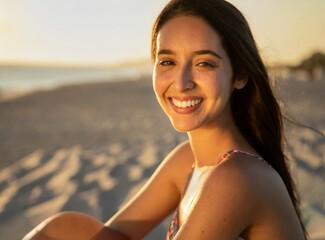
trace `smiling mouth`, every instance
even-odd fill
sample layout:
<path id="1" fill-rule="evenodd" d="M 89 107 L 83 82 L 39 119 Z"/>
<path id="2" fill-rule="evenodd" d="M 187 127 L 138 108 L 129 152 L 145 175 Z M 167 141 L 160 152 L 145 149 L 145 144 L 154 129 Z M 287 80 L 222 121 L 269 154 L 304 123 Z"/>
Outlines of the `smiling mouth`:
<path id="1" fill-rule="evenodd" d="M 171 100 L 174 105 L 179 108 L 185 109 L 186 108 L 194 107 L 201 103 L 202 101 L 202 99 L 196 99 L 184 101 L 179 100 L 172 98 Z"/>

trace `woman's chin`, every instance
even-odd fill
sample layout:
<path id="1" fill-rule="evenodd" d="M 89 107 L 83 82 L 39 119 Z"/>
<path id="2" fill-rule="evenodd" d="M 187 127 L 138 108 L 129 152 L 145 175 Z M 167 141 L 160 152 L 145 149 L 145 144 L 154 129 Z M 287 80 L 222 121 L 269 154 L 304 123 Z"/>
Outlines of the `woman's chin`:
<path id="1" fill-rule="evenodd" d="M 171 123 L 175 130 L 182 133 L 186 133 L 195 129 L 197 128 L 192 124 L 184 123 L 177 121 L 175 121 L 171 120 Z"/>

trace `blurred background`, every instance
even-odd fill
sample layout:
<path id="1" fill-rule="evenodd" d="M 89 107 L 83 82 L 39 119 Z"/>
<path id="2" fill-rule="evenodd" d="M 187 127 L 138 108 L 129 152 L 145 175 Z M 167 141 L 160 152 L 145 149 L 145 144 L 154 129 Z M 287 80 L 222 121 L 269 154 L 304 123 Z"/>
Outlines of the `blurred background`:
<path id="1" fill-rule="evenodd" d="M 168 1 L 164 0 L 123 0 L 119 1 L 103 0 L 96 1 L 74 0 L 65 1 L 37 0 L 0 0 L 0 54 L 1 78 L 0 89 L 3 95 L 9 91 L 26 90 L 43 87 L 51 87 L 70 82 L 87 81 L 93 77 L 106 80 L 109 75 L 113 74 L 112 79 L 125 70 L 117 72 L 116 68 L 124 66 L 128 68 L 135 64 L 143 66 L 142 71 L 151 71 L 144 65 L 150 66 L 150 38 L 151 28 L 158 13 Z M 271 1 L 263 0 L 258 2 L 251 0 L 244 1 L 233 0 L 229 2 L 233 2 L 247 17 L 266 63 L 270 66 L 288 65 L 296 66 L 316 52 L 325 52 L 325 18 L 324 14 L 325 4 L 323 0 L 301 0 Z M 134 71 L 130 71 L 128 76 L 134 76 Z"/>
<path id="2" fill-rule="evenodd" d="M 19 239 L 43 219 L 59 211 L 68 210 L 82 211 L 105 221 L 128 199 L 141 187 L 167 153 L 177 144 L 187 137 L 174 131 L 155 100 L 151 85 L 150 34 L 153 21 L 168 0 L 98 0 L 94 1 L 76 0 L 0 0 L 0 234 L 5 239 Z M 229 0 L 243 12 L 250 24 L 261 53 L 269 70 L 274 88 L 286 116 L 325 133 L 325 14 L 325 0 L 260 0 Z M 295 126 L 287 122 L 285 126 L 287 139 L 286 148 L 288 156 L 292 159 L 291 168 L 302 199 L 304 220 L 313 240 L 325 239 L 325 140 L 323 136 L 310 129 Z M 164 239 L 167 224 L 168 219 L 145 239 Z"/>

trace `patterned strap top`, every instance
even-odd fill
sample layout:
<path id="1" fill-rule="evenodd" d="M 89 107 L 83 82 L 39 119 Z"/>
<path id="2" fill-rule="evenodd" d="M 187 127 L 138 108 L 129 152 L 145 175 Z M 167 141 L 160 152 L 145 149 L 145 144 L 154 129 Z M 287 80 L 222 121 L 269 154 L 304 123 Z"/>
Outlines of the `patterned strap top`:
<path id="1" fill-rule="evenodd" d="M 203 169 L 198 170 L 193 167 L 191 172 L 188 177 L 182 196 L 181 202 L 174 214 L 167 233 L 166 240 L 172 240 L 176 235 L 181 225 L 182 219 L 185 219 L 187 213 L 194 199 L 198 189 L 201 185 L 202 181 L 203 181 L 201 177 L 205 174 L 206 170 L 211 169 L 211 167 L 203 167 Z M 261 160 L 267 163 L 264 159 L 256 155 L 246 152 L 238 150 L 230 150 L 219 159 L 214 166 L 218 165 L 223 161 L 227 159 L 233 154 L 243 154 L 248 155 Z M 244 240 L 239 235 L 238 240 Z"/>

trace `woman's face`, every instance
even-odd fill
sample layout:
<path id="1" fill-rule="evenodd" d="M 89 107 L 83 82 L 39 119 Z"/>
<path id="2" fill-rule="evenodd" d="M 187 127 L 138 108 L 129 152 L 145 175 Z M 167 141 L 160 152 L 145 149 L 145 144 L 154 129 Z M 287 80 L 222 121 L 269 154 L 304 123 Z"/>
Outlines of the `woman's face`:
<path id="1" fill-rule="evenodd" d="M 230 60 L 222 46 L 220 36 L 205 21 L 198 17 L 192 16 L 179 16 L 168 21 L 161 29 L 158 33 L 157 40 L 155 61 L 153 79 L 155 93 L 159 103 L 171 121 L 176 130 L 183 132 L 192 131 L 201 128 L 220 126 L 226 127 L 232 119 L 229 100 L 232 92 L 234 88 L 241 88 L 244 83 L 238 80 L 232 82 L 232 69 Z"/>

